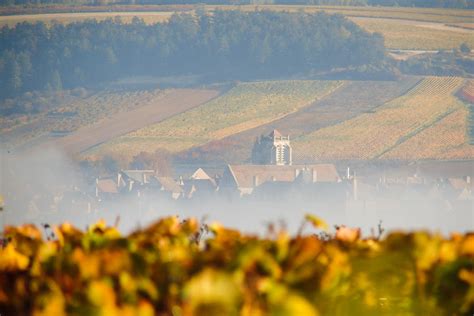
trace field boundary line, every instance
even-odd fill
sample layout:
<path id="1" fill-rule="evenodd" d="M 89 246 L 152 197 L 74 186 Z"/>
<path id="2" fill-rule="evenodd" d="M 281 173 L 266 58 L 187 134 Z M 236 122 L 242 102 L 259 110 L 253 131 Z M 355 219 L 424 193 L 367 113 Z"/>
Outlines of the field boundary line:
<path id="1" fill-rule="evenodd" d="M 303 133 L 296 137 L 292 139 L 296 141 L 297 141 L 321 129 L 326 128 L 332 127 L 350 120 L 352 120 L 364 115 L 369 114 L 366 112 L 361 112 L 343 121 L 335 122 L 332 124 L 313 130 L 306 132 L 308 133 Z M 395 97 L 389 100 L 370 109 L 370 111 L 376 111 L 382 107 L 386 106 L 388 103 L 392 102 L 397 99 L 403 97 L 414 90 L 414 89 L 418 87 L 419 85 L 425 78 L 418 78 L 418 81 L 415 83 L 408 89 L 402 94 Z M 344 82 L 345 85 L 348 82 Z"/>
<path id="2" fill-rule="evenodd" d="M 384 19 L 397 21 L 403 22 L 403 21 L 427 23 L 440 24 L 447 26 L 450 26 L 447 24 L 452 23 L 470 23 L 474 22 L 473 18 L 472 21 L 466 22 L 442 22 L 438 20 L 430 19 L 423 20 L 421 19 L 403 17 L 403 18 L 399 17 L 381 16 L 370 16 L 358 15 L 344 14 L 347 18 L 372 19 Z M 449 16 L 452 17 L 466 18 L 468 17 L 458 16 Z M 352 22 L 356 23 L 356 20 Z M 463 27 L 459 27 L 457 28 L 461 28 Z M 468 29 L 471 30 L 473 29 Z"/>
<path id="3" fill-rule="evenodd" d="M 318 97 L 300 108 L 294 110 L 284 114 L 278 116 L 272 119 L 259 119 L 251 120 L 237 124 L 232 125 L 210 133 L 210 137 L 216 137 L 211 140 L 219 140 L 229 136 L 244 132 L 254 128 L 257 128 L 264 125 L 269 124 L 282 119 L 290 115 L 298 112 L 303 111 L 315 103 L 319 102 L 335 92 L 347 84 L 347 81 L 340 81 L 340 84 L 336 86 L 332 89 L 324 94 Z M 245 128 L 239 129 L 231 134 L 227 131 L 237 127 L 237 126 L 241 126 Z M 254 123 L 249 125 L 248 127 L 245 127 L 245 124 L 249 122 Z"/>
<path id="4" fill-rule="evenodd" d="M 416 129 L 409 133 L 403 136 L 399 139 L 397 141 L 394 145 L 388 147 L 378 154 L 374 155 L 371 159 L 380 159 L 384 155 L 399 146 L 417 135 L 428 128 L 429 128 L 436 124 L 451 114 L 455 112 L 461 110 L 458 108 L 454 108 L 452 109 L 447 111 L 435 118 L 434 120 L 427 124 L 425 124 Z"/>

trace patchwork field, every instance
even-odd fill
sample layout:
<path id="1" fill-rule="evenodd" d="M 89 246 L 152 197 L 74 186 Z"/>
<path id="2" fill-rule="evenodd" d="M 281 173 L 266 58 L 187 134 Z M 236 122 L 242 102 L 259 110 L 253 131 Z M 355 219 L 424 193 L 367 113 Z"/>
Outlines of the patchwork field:
<path id="1" fill-rule="evenodd" d="M 161 148 L 175 153 L 218 139 L 260 126 L 282 118 L 307 106 L 331 93 L 342 85 L 342 81 L 276 81 L 272 82 L 241 83 L 224 95 L 196 108 L 180 114 L 162 122 L 133 132 L 86 152 L 85 155 L 90 156 L 109 154 L 122 154 L 133 155 L 143 151 L 151 152 Z"/>
<path id="2" fill-rule="evenodd" d="M 119 156 L 128 159 L 142 151 L 152 152 L 158 149 L 166 149 L 182 160 L 211 161 L 238 163 L 248 161 L 255 138 L 276 129 L 291 136 L 295 161 L 302 163 L 321 160 L 338 159 L 472 159 L 474 155 L 474 146 L 469 144 L 469 131 L 470 127 L 468 106 L 456 96 L 468 80 L 456 77 L 428 77 L 424 78 L 406 77 L 401 80 L 388 82 L 378 81 L 285 81 L 241 83 L 223 95 L 206 103 L 153 125 L 145 127 L 85 151 L 84 156 L 94 158 L 110 155 Z"/>
<path id="3" fill-rule="evenodd" d="M 159 89 L 151 91 L 120 92 L 106 91 L 97 92 L 83 98 L 78 97 L 64 103 L 53 109 L 46 112 L 43 111 L 37 114 L 32 114 L 23 122 L 19 119 L 17 124 L 12 124 L 12 119 L 8 117 L 3 118 L 1 126 L 2 139 L 7 142 L 17 145 L 34 141 L 37 137 L 47 136 L 54 131 L 70 132 L 84 126 L 96 123 L 109 116 L 136 109 L 143 105 L 157 100 L 163 96 L 164 91 Z"/>
<path id="4" fill-rule="evenodd" d="M 381 158 L 392 159 L 406 159 L 410 160 L 427 159 L 433 159 L 433 157 L 446 160 L 455 159 L 464 159 L 470 157 L 474 157 L 474 146 L 469 144 L 467 137 L 467 122 L 468 110 L 460 104 L 457 109 L 431 126 L 422 131 L 381 156 Z"/>
<path id="5" fill-rule="evenodd" d="M 297 112 L 275 121 L 244 132 L 235 134 L 220 140 L 216 140 L 184 152 L 180 155 L 183 159 L 190 160 L 223 161 L 231 163 L 240 163 L 249 159 L 254 141 L 259 135 L 266 134 L 275 129 L 289 135 L 293 139 L 319 129 L 333 125 L 355 117 L 363 113 L 370 112 L 389 101 L 404 94 L 418 82 L 419 78 L 407 78 L 401 81 L 359 81 L 345 82 L 344 85 L 326 97 Z"/>
<path id="6" fill-rule="evenodd" d="M 131 23 L 134 17 L 142 18 L 147 23 L 151 24 L 164 22 L 167 21 L 174 12 L 159 12 L 87 12 L 65 13 L 54 13 L 32 14 L 1 16 L 0 17 L 0 27 L 7 26 L 12 27 L 17 24 L 23 22 L 31 22 L 29 23 L 42 22 L 48 24 L 48 25 L 55 22 L 65 24 L 83 21 L 89 19 L 95 19 L 99 21 L 105 20 L 110 18 L 114 19 L 118 17 L 125 23 Z"/>
<path id="7" fill-rule="evenodd" d="M 162 90 L 127 92 L 103 92 L 61 107 L 55 110 L 53 116 L 50 112 L 41 114 L 30 122 L 19 126 L 6 133 L 2 133 L 2 140 L 12 146 L 27 148 L 33 146 L 55 145 L 71 153 L 75 154 L 106 141 L 148 125 L 153 124 L 206 102 L 218 95 L 220 91 L 201 89 L 171 89 L 169 90 Z M 67 135 L 59 138 L 56 134 L 60 136 Z"/>
<path id="8" fill-rule="evenodd" d="M 448 77 L 430 77 L 425 79 L 408 93 L 391 101 L 379 108 L 373 113 L 367 113 L 333 126 L 321 129 L 300 137 L 294 141 L 294 152 L 298 153 L 298 160 L 339 159 L 375 159 L 380 158 L 403 159 L 465 159 L 474 157 L 473 145 L 468 145 L 469 140 L 467 136 L 467 111 L 464 104 L 453 95 L 463 86 L 464 79 Z"/>
<path id="9" fill-rule="evenodd" d="M 433 50 L 458 48 L 463 43 L 467 43 L 470 47 L 474 47 L 474 30 L 465 28 L 446 25 L 446 24 L 395 19 L 377 18 L 362 18 L 356 17 L 350 19 L 369 32 L 378 32 L 384 35 L 386 47 L 390 49 L 417 50 Z"/>
<path id="10" fill-rule="evenodd" d="M 470 103 L 473 87 L 472 81 L 456 77 L 405 77 L 398 81 L 318 81 L 302 80 L 241 83 L 220 96 L 217 90 L 183 89 L 123 92 L 101 92 L 69 103 L 34 117 L 29 121 L 2 130 L 2 141 L 11 140 L 17 145 L 29 146 L 55 144 L 69 152 L 93 159 L 111 155 L 128 159 L 142 151 L 153 152 L 158 149 L 166 149 L 180 159 L 187 160 L 239 163 L 248 161 L 255 138 L 276 129 L 291 136 L 295 161 L 301 163 L 333 159 L 468 159 L 474 158 L 472 105 Z"/>
<path id="11" fill-rule="evenodd" d="M 286 11 L 324 12 L 343 14 L 368 31 L 382 33 L 386 40 L 387 47 L 393 49 L 408 49 L 427 50 L 450 49 L 454 48 L 465 42 L 474 47 L 474 31 L 472 27 L 474 23 L 474 16 L 471 10 L 411 8 L 379 7 L 318 6 L 287 5 L 241 5 L 237 6 L 200 6 L 208 11 L 217 10 L 235 10 L 252 11 L 259 9 Z M 180 6 L 168 6 L 164 7 L 156 6 L 144 6 L 117 7 L 115 13 L 113 6 L 103 12 L 48 13 L 38 14 L 21 14 L 0 16 L 0 27 L 5 25 L 13 26 L 21 22 L 31 22 L 40 21 L 49 24 L 55 21 L 61 23 L 68 23 L 91 19 L 103 20 L 109 18 L 120 17 L 124 23 L 130 23 L 134 17 L 138 17 L 150 24 L 167 21 L 172 14 L 185 10 Z M 186 12 L 194 13 L 194 7 L 186 7 Z M 98 8 L 87 8 L 83 9 L 97 11 Z M 128 7 L 130 11 L 125 11 Z"/>
<path id="12" fill-rule="evenodd" d="M 98 145 L 140 128 L 146 126 L 165 120 L 178 114 L 205 103 L 218 95 L 219 91 L 215 90 L 195 89 L 173 89 L 168 91 L 160 98 L 131 111 L 119 113 L 95 124 L 86 126 L 63 138 L 53 141 L 54 144 L 71 153 L 79 153 L 87 149 Z"/>

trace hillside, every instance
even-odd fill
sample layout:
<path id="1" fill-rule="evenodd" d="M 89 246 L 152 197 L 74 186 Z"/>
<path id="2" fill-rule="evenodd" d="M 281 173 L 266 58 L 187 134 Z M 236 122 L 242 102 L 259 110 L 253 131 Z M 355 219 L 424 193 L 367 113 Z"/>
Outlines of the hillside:
<path id="1" fill-rule="evenodd" d="M 206 102 L 218 95 L 219 90 L 203 89 L 170 89 L 164 90 L 156 89 L 154 90 L 122 91 L 101 91 L 82 98 L 76 97 L 73 101 L 64 103 L 49 111 L 22 117 L 25 122 L 19 122 L 10 126 L 8 117 L 2 121 L 2 131 L 1 140 L 4 146 L 28 149 L 32 146 L 55 145 L 70 153 L 75 154 L 94 146 L 147 125 L 152 124 Z"/>
<path id="2" fill-rule="evenodd" d="M 69 152 L 95 159 L 110 155 L 129 159 L 141 151 L 152 152 L 158 149 L 168 149 L 179 161 L 240 163 L 248 161 L 255 138 L 276 129 L 291 136 L 294 152 L 294 160 L 298 162 L 333 159 L 470 159 L 474 157 L 473 134 L 473 113 L 469 97 L 473 81 L 455 77 L 405 77 L 398 81 L 313 81 L 309 80 L 269 81 L 241 83 L 215 99 L 219 91 L 194 89 L 155 90 L 128 92 L 104 91 L 73 99 L 46 112 L 18 118 L 14 121 L 2 121 L 2 145 L 27 148 L 33 145 L 55 144 Z"/>
<path id="3" fill-rule="evenodd" d="M 406 77 L 399 81 L 284 81 L 241 83 L 225 94 L 209 102 L 156 124 L 135 131 L 94 148 L 84 153 L 86 157 L 97 158 L 108 154 L 131 157 L 142 151 L 152 152 L 158 149 L 170 150 L 181 161 L 206 161 L 239 163 L 248 161 L 255 137 L 275 129 L 291 136 L 294 152 L 294 161 L 306 162 L 333 159 L 470 159 L 474 156 L 474 146 L 469 144 L 469 108 L 455 95 L 467 81 L 457 77 L 428 77 L 424 78 Z"/>
<path id="4" fill-rule="evenodd" d="M 463 86 L 464 79 L 455 77 L 427 77 L 413 89 L 406 94 L 385 104 L 373 113 L 367 113 L 333 126 L 318 130 L 298 138 L 294 143 L 294 150 L 299 153 L 298 160 L 341 159 L 465 159 L 474 157 L 474 146 L 469 145 L 467 122 L 468 112 L 465 106 L 454 94 Z"/>
<path id="5" fill-rule="evenodd" d="M 305 107 L 329 94 L 343 84 L 339 81 L 272 81 L 266 82 L 244 83 L 238 85 L 227 93 L 197 108 L 182 113 L 160 123 L 140 129 L 86 152 L 85 156 L 102 156 L 106 154 L 123 155 L 133 155 L 143 151 L 153 151 L 157 149 L 165 149 L 173 153 L 178 152 L 238 133 L 278 120 Z"/>
<path id="6" fill-rule="evenodd" d="M 400 81 L 345 81 L 344 85 L 326 97 L 297 112 L 275 121 L 244 132 L 235 134 L 220 140 L 212 141 L 204 145 L 185 152 L 180 155 L 182 159 L 189 160 L 224 161 L 237 163 L 248 160 L 251 154 L 251 149 L 256 137 L 262 134 L 269 134 L 274 128 L 290 136 L 294 139 L 316 130 L 336 124 L 373 110 L 394 98 L 404 94 L 418 82 L 418 78 L 407 78 L 406 80 Z"/>

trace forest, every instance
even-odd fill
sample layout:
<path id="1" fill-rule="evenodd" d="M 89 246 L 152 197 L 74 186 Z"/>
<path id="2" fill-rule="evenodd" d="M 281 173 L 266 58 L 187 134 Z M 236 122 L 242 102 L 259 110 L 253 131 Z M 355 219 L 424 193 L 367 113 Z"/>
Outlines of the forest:
<path id="1" fill-rule="evenodd" d="M 65 4 L 96 5 L 119 4 L 225 4 L 229 5 L 252 4 L 291 4 L 314 5 L 339 5 L 362 6 L 366 5 L 377 6 L 391 6 L 414 7 L 432 7 L 449 8 L 474 9 L 474 0 L 81 0 L 72 2 L 69 0 L 0 0 L 0 5 L 20 5 L 43 4 Z"/>
<path id="2" fill-rule="evenodd" d="M 260 12 L 217 11 L 211 16 L 202 13 L 195 17 L 187 14 L 174 14 L 167 23 L 148 25 L 136 17 L 131 24 L 123 24 L 119 18 L 103 21 L 89 20 L 65 25 L 57 23 L 49 26 L 39 22 L 34 24 L 22 23 L 13 28 L 3 27 L 0 32 L 0 98 L 13 97 L 28 91 L 50 91 L 80 87 L 93 87 L 102 83 L 133 76 L 175 76 L 192 74 L 219 80 L 267 79 L 314 72 L 330 71 L 334 69 L 370 69 L 381 67 L 385 60 L 384 38 L 379 33 L 369 34 L 352 22 L 340 15 L 275 12 L 264 11 Z"/>

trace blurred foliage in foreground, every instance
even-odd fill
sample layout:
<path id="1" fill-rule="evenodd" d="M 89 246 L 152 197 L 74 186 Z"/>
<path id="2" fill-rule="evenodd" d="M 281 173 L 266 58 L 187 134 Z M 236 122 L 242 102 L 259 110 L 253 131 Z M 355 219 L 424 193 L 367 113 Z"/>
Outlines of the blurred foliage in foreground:
<path id="1" fill-rule="evenodd" d="M 376 238 L 360 239 L 358 230 L 341 227 L 334 236 L 326 233 L 291 237 L 284 231 L 270 229 L 266 237 L 251 236 L 215 224 L 202 226 L 194 219 L 183 221 L 173 217 L 163 219 L 145 229 L 123 236 L 114 228 L 99 222 L 84 232 L 66 224 L 53 228 L 44 241 L 40 230 L 33 226 L 7 227 L 0 251 L 0 315 L 262 315 L 472 315 L 474 311 L 474 234 L 454 234 L 449 238 L 423 232 L 404 233 L 392 232 L 380 241 Z M 314 226 L 316 232 L 326 225 L 314 216 L 307 216 L 306 220 Z"/>

